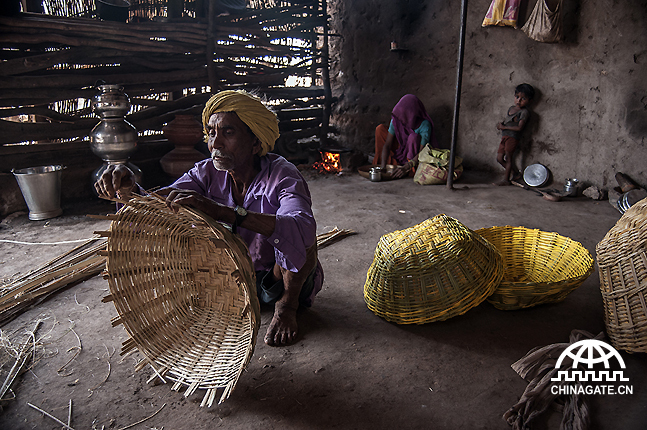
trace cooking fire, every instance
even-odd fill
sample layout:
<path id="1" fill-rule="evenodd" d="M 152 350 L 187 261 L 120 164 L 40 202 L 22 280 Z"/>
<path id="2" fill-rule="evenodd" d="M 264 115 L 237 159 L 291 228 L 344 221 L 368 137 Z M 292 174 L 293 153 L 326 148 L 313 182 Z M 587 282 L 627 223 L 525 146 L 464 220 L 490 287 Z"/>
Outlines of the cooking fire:
<path id="1" fill-rule="evenodd" d="M 323 173 L 327 172 L 338 173 L 342 171 L 340 160 L 340 153 L 322 152 L 324 151 L 320 152 L 321 156 L 321 161 L 315 162 L 313 166 L 318 172 Z"/>

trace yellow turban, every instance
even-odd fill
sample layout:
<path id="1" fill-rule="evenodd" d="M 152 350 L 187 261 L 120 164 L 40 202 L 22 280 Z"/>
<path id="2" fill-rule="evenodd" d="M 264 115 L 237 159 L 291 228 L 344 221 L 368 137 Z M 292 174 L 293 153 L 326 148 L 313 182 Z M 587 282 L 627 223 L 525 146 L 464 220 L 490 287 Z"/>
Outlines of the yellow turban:
<path id="1" fill-rule="evenodd" d="M 278 119 L 275 114 L 266 107 L 259 98 L 241 90 L 240 91 L 226 90 L 213 95 L 207 102 L 202 114 L 202 119 L 205 135 L 208 135 L 207 126 L 209 119 L 214 113 L 225 112 L 235 112 L 238 116 L 251 130 L 261 143 L 261 151 L 258 155 L 263 156 L 274 148 L 275 142 L 279 135 Z"/>

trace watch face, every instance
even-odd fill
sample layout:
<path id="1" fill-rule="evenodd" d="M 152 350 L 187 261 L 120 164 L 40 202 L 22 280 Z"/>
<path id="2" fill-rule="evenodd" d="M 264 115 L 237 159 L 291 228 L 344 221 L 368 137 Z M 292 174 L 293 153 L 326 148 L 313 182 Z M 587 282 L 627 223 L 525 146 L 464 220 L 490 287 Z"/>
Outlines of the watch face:
<path id="1" fill-rule="evenodd" d="M 247 213 L 246 209 L 241 206 L 237 206 L 235 210 L 236 210 L 237 214 L 241 216 L 246 216 L 247 214 Z"/>

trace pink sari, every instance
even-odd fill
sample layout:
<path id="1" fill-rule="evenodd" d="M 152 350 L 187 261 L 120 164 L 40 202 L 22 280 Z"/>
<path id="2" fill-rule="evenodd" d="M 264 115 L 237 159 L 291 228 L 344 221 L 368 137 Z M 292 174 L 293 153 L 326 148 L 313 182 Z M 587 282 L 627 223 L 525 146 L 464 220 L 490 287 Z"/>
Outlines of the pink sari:
<path id="1" fill-rule="evenodd" d="M 398 163 L 403 165 L 416 156 L 420 151 L 421 136 L 417 134 L 414 130 L 419 127 L 423 120 L 428 120 L 432 128 L 430 135 L 429 144 L 436 149 L 438 146 L 433 130 L 433 123 L 426 110 L 423 104 L 415 95 L 407 94 L 401 98 L 392 111 L 392 119 L 395 131 L 395 136 L 399 144 L 394 151 L 394 156 Z"/>

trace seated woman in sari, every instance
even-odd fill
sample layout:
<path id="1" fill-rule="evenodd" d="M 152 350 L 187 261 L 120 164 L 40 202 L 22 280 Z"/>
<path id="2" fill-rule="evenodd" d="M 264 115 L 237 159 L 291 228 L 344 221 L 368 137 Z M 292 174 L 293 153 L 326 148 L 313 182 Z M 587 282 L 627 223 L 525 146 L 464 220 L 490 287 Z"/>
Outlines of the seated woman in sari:
<path id="1" fill-rule="evenodd" d="M 376 143 L 374 165 L 380 165 L 383 170 L 388 163 L 397 166 L 392 176 L 396 178 L 402 177 L 412 172 L 417 163 L 418 153 L 425 144 L 430 144 L 434 149 L 438 147 L 433 130 L 433 123 L 425 109 L 423 104 L 415 95 L 407 94 L 401 98 L 392 111 L 392 118 L 388 129 L 384 124 L 380 124 L 376 129 L 375 139 Z"/>

